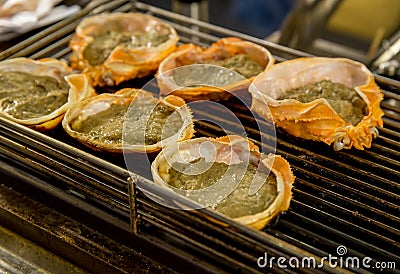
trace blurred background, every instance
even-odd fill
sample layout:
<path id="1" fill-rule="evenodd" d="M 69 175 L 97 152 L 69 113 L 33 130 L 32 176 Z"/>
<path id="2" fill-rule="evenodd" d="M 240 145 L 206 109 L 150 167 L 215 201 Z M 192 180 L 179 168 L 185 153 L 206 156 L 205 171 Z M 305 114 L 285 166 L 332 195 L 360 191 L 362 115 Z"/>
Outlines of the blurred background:
<path id="1" fill-rule="evenodd" d="M 399 65 L 400 37 L 400 1 L 386 0 L 245 0 L 168 0 L 164 1 L 150 0 L 144 0 L 143 2 L 160 7 L 198 19 L 287 46 L 320 56 L 337 56 L 351 58 L 364 63 L 371 67 L 374 71 L 394 77 L 398 77 Z"/>

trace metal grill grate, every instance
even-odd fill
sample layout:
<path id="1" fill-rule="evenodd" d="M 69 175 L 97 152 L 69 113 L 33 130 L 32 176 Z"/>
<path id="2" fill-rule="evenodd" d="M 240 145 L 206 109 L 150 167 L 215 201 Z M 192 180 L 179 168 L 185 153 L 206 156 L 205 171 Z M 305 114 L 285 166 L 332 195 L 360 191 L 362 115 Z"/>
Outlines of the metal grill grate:
<path id="1" fill-rule="evenodd" d="M 149 166 L 138 164 L 137 171 L 139 175 L 134 185 L 128 183 L 129 173 L 125 170 L 123 158 L 90 151 L 70 138 L 59 128 L 45 135 L 33 131 L 0 118 L 0 153 L 1 157 L 53 179 L 49 183 L 87 200 L 103 210 L 118 216 L 126 222 L 132 221 L 133 228 L 141 235 L 151 238 L 162 245 L 167 243 L 183 250 L 194 263 L 212 265 L 216 268 L 208 271 L 245 272 L 270 271 L 257 267 L 257 259 L 267 251 L 268 256 L 284 257 L 288 260 L 293 256 L 300 258 L 311 257 L 319 258 L 337 254 L 336 249 L 340 244 L 348 247 L 346 256 L 362 258 L 367 256 L 372 258 L 371 265 L 376 262 L 396 262 L 396 267 L 400 268 L 400 213 L 400 92 L 400 83 L 377 75 L 376 80 L 384 91 L 385 100 L 381 104 L 385 113 L 384 126 L 370 149 L 363 151 L 352 150 L 336 152 L 322 144 L 291 137 L 278 130 L 276 152 L 288 160 L 296 177 L 290 210 L 261 232 L 240 225 L 206 209 L 193 212 L 176 210 L 163 207 L 149 198 L 142 191 L 158 196 L 171 195 L 171 199 L 187 203 L 191 202 L 164 191 L 146 179 L 149 175 Z M 138 2 L 118 1 L 94 1 L 77 14 L 0 53 L 0 59 L 24 56 L 33 58 L 52 57 L 69 59 L 68 42 L 76 26 L 84 16 L 96 13 L 134 10 L 154 15 L 171 23 L 179 33 L 182 42 L 194 42 L 205 46 L 224 36 L 236 36 L 267 47 L 279 61 L 306 55 L 306 54 L 233 31 L 195 20 Z M 268 148 L 269 143 L 260 143 L 260 133 L 267 141 L 272 137 L 257 130 L 255 119 L 248 110 L 234 101 L 226 101 L 225 105 L 237 115 L 244 125 L 249 137 L 258 145 Z M 326 261 L 323 267 L 316 269 L 304 268 L 290 270 L 294 272 L 342 272 L 349 270 L 356 272 L 374 272 L 373 268 L 331 268 Z M 218 136 L 227 134 L 213 124 L 199 120 L 196 124 L 197 136 Z M 229 125 L 233 122 L 213 115 L 213 111 L 195 109 L 193 114 L 198 118 L 216 120 Z M 210 217 L 228 223 L 231 227 L 223 227 L 209 221 Z M 142 87 L 145 80 L 126 82 L 122 85 Z M 280 269 L 274 260 L 274 272 L 287 272 L 289 269 Z M 130 204 L 129 189 L 135 194 Z M 140 190 L 129 188 L 129 186 L 140 186 Z M 245 95 L 244 100 L 250 100 L 249 95 Z"/>

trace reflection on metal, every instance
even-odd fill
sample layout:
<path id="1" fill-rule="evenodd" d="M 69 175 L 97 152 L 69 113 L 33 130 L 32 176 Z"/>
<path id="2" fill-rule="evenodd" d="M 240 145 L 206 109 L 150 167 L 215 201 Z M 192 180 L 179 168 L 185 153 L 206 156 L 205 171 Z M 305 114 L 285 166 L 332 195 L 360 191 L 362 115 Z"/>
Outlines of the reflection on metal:
<path id="1" fill-rule="evenodd" d="M 319 37 L 324 30 L 328 20 L 342 1 L 340 0 L 323 1 L 313 0 L 300 0 L 294 9 L 287 17 L 282 27 L 279 43 L 283 45 L 301 50 L 308 51 L 312 45 L 313 41 L 318 37 Z"/>
<path id="2" fill-rule="evenodd" d="M 136 201 L 136 193 L 135 186 L 137 179 L 135 174 L 131 174 L 131 176 L 127 179 L 128 185 L 129 202 L 130 208 L 130 228 L 132 233 L 136 234 L 137 232 L 137 225 L 138 219 Z"/>
<path id="3" fill-rule="evenodd" d="M 377 73 L 393 77 L 397 74 L 399 74 L 400 68 L 400 60 L 399 56 L 400 50 L 400 30 L 394 37 L 393 42 L 389 41 L 386 41 L 386 44 L 383 44 L 384 50 L 375 60 L 372 64 L 371 67 L 377 71 Z"/>

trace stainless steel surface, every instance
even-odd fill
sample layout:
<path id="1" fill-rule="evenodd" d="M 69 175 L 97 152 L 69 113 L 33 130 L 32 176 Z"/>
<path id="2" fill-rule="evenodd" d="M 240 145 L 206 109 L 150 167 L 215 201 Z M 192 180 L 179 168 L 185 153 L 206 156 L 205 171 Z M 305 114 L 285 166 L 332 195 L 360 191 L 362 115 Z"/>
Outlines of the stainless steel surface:
<path id="1" fill-rule="evenodd" d="M 312 47 L 313 42 L 320 37 L 323 32 L 330 17 L 342 1 L 340 0 L 323 1 L 313 0 L 300 0 L 295 7 L 289 14 L 285 20 L 281 30 L 281 36 L 280 34 L 279 44 L 305 51 L 309 51 Z"/>
<path id="2" fill-rule="evenodd" d="M 9 230 L 3 227 L 0 227 L 0 272 L 3 273 L 17 274 L 19 273 L 23 274 L 28 273 L 57 273 L 61 274 L 66 273 L 74 274 L 81 273 L 83 274 L 87 272 L 56 255 L 55 254 Z"/>

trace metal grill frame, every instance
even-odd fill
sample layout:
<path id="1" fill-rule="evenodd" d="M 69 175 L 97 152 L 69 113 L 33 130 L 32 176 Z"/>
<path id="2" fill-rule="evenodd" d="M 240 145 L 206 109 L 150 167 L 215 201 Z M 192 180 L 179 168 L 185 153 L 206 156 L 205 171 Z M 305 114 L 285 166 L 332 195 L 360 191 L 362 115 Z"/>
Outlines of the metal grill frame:
<path id="1" fill-rule="evenodd" d="M 329 254 L 335 254 L 335 248 L 340 244 L 349 245 L 348 255 L 361 258 L 373 254 L 374 261 L 394 261 L 400 264 L 400 258 L 396 250 L 400 250 L 400 244 L 394 240 L 399 233 L 399 169 L 400 165 L 399 140 L 400 117 L 399 110 L 391 104 L 391 100 L 400 101 L 400 82 L 376 75 L 376 81 L 384 91 L 385 101 L 381 104 L 385 112 L 384 128 L 380 129 L 381 136 L 374 143 L 370 150 L 359 152 L 354 150 L 339 152 L 333 157 L 329 148 L 317 143 L 308 148 L 309 142 L 302 140 L 292 140 L 283 134 L 279 136 L 277 154 L 283 155 L 293 167 L 297 177 L 291 207 L 288 213 L 281 217 L 277 223 L 260 232 L 239 224 L 219 214 L 206 209 L 191 211 L 170 210 L 156 203 L 143 194 L 143 190 L 151 194 L 189 205 L 190 201 L 166 191 L 140 175 L 131 174 L 121 166 L 121 162 L 114 163 L 102 159 L 104 155 L 89 152 L 55 139 L 0 118 L 0 153 L 3 158 L 30 169 L 33 174 L 57 180 L 56 187 L 84 199 L 109 214 L 116 215 L 131 227 L 120 224 L 125 230 L 129 229 L 136 235 L 150 238 L 161 246 L 168 242 L 188 252 L 200 260 L 216 267 L 208 271 L 245 272 L 266 271 L 257 267 L 257 259 L 266 252 L 271 256 L 289 258 L 313 257 L 317 260 Z M 38 59 L 44 57 L 66 58 L 70 51 L 67 44 L 76 26 L 84 16 L 106 12 L 124 12 L 133 10 L 148 13 L 170 22 L 181 36 L 181 42 L 195 42 L 204 46 L 224 36 L 235 36 L 262 45 L 269 49 L 278 61 L 310 55 L 240 33 L 193 19 L 135 1 L 110 1 L 94 1 L 75 15 L 50 27 L 7 50 L 0 53 L 0 60 L 22 56 Z M 332 268 L 326 263 L 319 269 L 295 269 L 295 271 L 340 273 L 347 272 L 345 268 Z M 198 122 L 199 131 L 207 135 L 218 135 L 218 131 L 208 124 Z M 223 227 L 211 222 L 210 217 L 230 225 Z M 274 261 L 273 272 L 283 272 Z M 368 272 L 368 269 L 349 269 L 355 272 Z M 327 222 L 321 225 L 312 214 Z M 352 215 L 361 225 L 350 222 Z M 307 202 L 314 205 L 321 205 L 321 209 L 312 207 Z M 325 235 L 318 235 L 318 229 L 324 231 Z M 396 249 L 390 251 L 386 245 Z M 319 184 L 313 183 L 316 178 Z"/>

